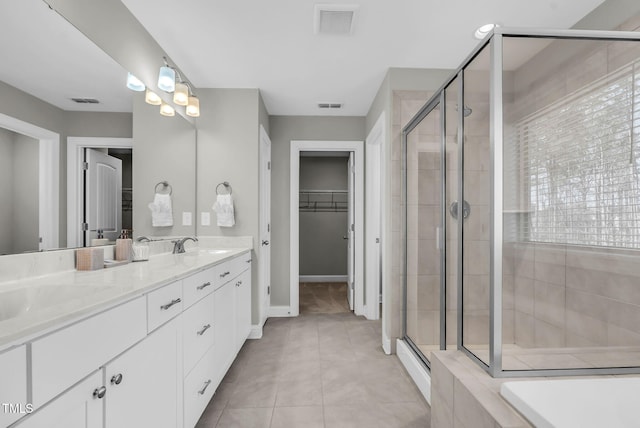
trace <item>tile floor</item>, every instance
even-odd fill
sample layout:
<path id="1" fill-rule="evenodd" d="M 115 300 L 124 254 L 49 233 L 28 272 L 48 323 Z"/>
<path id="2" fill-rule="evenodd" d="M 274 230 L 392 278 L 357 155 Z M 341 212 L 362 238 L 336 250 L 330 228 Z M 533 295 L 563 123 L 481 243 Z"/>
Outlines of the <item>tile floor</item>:
<path id="1" fill-rule="evenodd" d="M 380 345 L 381 327 L 380 321 L 368 321 L 351 313 L 301 315 L 295 318 L 271 318 L 265 325 L 262 339 L 247 341 L 197 424 L 197 428 L 269 428 L 313 428 L 317 427 L 408 428 L 413 427 L 428 428 L 430 424 L 430 408 L 396 357 L 384 355 Z"/>

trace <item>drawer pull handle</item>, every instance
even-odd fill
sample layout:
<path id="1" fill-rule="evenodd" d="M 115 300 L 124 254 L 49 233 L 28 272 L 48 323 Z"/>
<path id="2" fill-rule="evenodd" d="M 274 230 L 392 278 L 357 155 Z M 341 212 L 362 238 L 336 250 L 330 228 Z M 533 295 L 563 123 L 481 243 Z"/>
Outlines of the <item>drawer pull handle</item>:
<path id="1" fill-rule="evenodd" d="M 97 388 L 93 391 L 93 395 L 94 399 L 96 398 L 101 399 L 105 396 L 106 392 L 106 387 L 104 386 L 100 386 L 102 387 Z"/>
<path id="2" fill-rule="evenodd" d="M 119 385 L 122 381 L 123 380 L 123 376 L 121 373 L 115 374 L 117 375 L 112 376 L 111 381 L 110 379 L 111 384 Z"/>
<path id="3" fill-rule="evenodd" d="M 197 392 L 199 393 L 197 394 L 204 395 L 205 392 L 207 388 L 208 388 L 212 381 L 210 379 L 205 382 L 203 388 Z"/>
<path id="4" fill-rule="evenodd" d="M 209 324 L 207 324 L 203 326 L 203 328 L 199 331 L 197 331 L 197 335 L 201 336 L 202 335 L 212 326 Z"/>
<path id="5" fill-rule="evenodd" d="M 230 274 L 230 273 L 231 272 L 227 271 L 222 274 L 220 274 L 220 277 L 223 278 Z"/>
<path id="6" fill-rule="evenodd" d="M 166 310 L 175 305 L 176 304 L 181 302 L 181 298 L 178 298 L 171 301 L 171 302 L 164 305 L 159 306 L 162 310 Z"/>
<path id="7" fill-rule="evenodd" d="M 207 282 L 197 287 L 197 290 L 201 290 L 211 285 L 211 282 Z"/>

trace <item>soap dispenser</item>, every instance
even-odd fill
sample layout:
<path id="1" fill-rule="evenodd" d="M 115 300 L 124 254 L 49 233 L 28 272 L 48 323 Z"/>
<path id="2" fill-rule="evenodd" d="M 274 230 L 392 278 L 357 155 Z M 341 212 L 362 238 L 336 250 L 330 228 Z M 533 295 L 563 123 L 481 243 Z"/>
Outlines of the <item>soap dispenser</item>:
<path id="1" fill-rule="evenodd" d="M 108 244 L 109 240 L 106 238 L 104 238 L 103 229 L 97 229 L 96 234 L 97 232 L 97 238 L 93 238 L 91 241 L 91 246 L 103 246 Z"/>
<path id="2" fill-rule="evenodd" d="M 124 228 L 119 237 L 116 241 L 115 252 L 115 259 L 118 261 L 132 261 L 132 239 L 129 238 L 128 233 Z"/>

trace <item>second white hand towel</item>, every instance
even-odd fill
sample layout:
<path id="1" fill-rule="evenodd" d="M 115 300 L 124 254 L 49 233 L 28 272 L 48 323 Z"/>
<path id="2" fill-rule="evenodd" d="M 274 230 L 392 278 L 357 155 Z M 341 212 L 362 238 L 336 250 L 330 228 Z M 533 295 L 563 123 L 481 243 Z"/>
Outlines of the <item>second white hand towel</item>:
<path id="1" fill-rule="evenodd" d="M 171 196 L 168 194 L 162 194 L 156 193 L 154 197 L 154 201 L 148 205 L 152 216 L 152 227 L 164 227 L 173 226 L 172 205 Z"/>
<path id="2" fill-rule="evenodd" d="M 217 195 L 216 201 L 213 206 L 213 210 L 217 213 L 217 225 L 221 227 L 231 227 L 235 225 L 235 221 L 233 200 L 231 194 L 223 194 L 221 195 Z"/>

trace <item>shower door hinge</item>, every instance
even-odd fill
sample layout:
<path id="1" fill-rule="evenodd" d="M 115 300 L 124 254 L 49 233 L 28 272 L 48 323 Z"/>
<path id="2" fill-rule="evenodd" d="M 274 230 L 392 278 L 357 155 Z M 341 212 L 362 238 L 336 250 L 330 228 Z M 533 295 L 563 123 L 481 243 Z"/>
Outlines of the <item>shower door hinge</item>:
<path id="1" fill-rule="evenodd" d="M 88 223 L 82 223 L 81 227 L 82 229 L 82 231 L 87 231 L 89 230 Z"/>
<path id="2" fill-rule="evenodd" d="M 85 169 L 85 171 L 89 169 L 89 165 L 88 162 L 83 162 L 83 163 L 82 167 L 84 171 Z"/>

